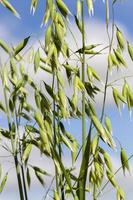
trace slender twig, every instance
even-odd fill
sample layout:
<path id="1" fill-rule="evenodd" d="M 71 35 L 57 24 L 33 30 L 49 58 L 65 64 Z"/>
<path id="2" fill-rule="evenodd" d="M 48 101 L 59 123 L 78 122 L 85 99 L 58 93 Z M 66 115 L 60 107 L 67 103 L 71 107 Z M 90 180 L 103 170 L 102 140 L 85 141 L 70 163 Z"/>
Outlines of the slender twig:
<path id="1" fill-rule="evenodd" d="M 109 48 L 109 45 L 106 46 L 101 49 L 96 53 L 88 58 L 87 60 L 89 60 L 93 58 L 103 51 L 104 50 Z"/>
<path id="2" fill-rule="evenodd" d="M 85 48 L 85 26 L 84 22 L 85 24 L 84 19 L 84 0 L 82 0 L 82 46 L 83 50 L 82 63 L 82 81 L 84 84 L 85 80 L 85 50 L 84 52 Z M 83 143 L 82 153 L 84 154 L 85 143 L 86 133 L 86 128 L 85 113 L 85 92 L 83 89 L 82 94 L 82 145 Z"/>
<path id="3" fill-rule="evenodd" d="M 16 126 L 16 132 L 18 136 L 18 141 L 19 151 L 21 163 L 21 170 L 22 176 L 23 186 L 24 188 L 25 200 L 28 200 L 27 185 L 26 187 L 25 173 L 24 167 L 22 163 L 22 152 L 20 140 L 19 126 L 20 124 L 20 118 L 19 116 L 19 120 L 17 116 L 18 116 L 17 110 L 15 105 L 15 112 Z"/>
<path id="4" fill-rule="evenodd" d="M 67 23 L 67 26 L 73 38 L 76 45 L 77 49 L 79 49 L 77 40 L 76 39 L 76 38 L 73 33 L 71 29 Z"/>
<path id="5" fill-rule="evenodd" d="M 56 149 L 56 143 L 57 145 L 56 138 L 56 124 L 55 119 L 56 121 L 55 114 L 56 109 L 55 106 L 55 99 L 53 99 L 53 124 L 54 138 L 54 145 Z M 55 173 L 56 185 L 56 189 L 58 193 L 59 191 L 59 186 L 58 179 L 57 168 L 55 164 Z M 52 88 L 52 89 L 54 93 L 55 79 L 55 73 L 53 72 Z"/>
<path id="6" fill-rule="evenodd" d="M 61 189 L 61 200 L 65 200 L 64 185 L 63 186 L 64 177 L 62 172 L 60 179 Z M 57 121 L 58 133 L 58 137 L 60 137 L 60 127 L 59 126 L 60 122 L 59 109 L 59 105 L 57 108 L 58 117 L 57 115 Z M 59 154 L 61 161 L 62 159 L 62 148 L 60 143 L 59 141 L 58 148 Z M 57 88 L 59 92 L 59 82 L 57 79 Z"/>
<path id="7" fill-rule="evenodd" d="M 107 32 L 109 43 L 109 55 L 111 53 L 113 41 L 114 35 L 114 12 L 113 3 L 112 6 L 112 13 L 113 17 L 112 26 L 112 35 L 110 39 L 110 37 L 108 25 L 106 25 Z M 102 110 L 101 118 L 101 122 L 102 122 L 104 115 L 105 105 L 107 93 L 108 82 L 109 70 L 109 66 L 107 67 L 106 78 L 104 92 L 104 96 Z"/>
<path id="8" fill-rule="evenodd" d="M 43 196 L 42 200 L 46 200 L 48 194 L 53 184 L 55 177 L 55 175 L 52 179 L 50 184 L 46 192 L 44 198 Z"/>
<path id="9" fill-rule="evenodd" d="M 3 156 L 0 156 L 0 158 L 8 158 L 13 156 L 11 155 L 5 156 L 1 155 Z"/>
<path id="10" fill-rule="evenodd" d="M 127 78 L 133 78 L 133 75 L 126 75 L 128 76 L 124 76 L 114 80 L 112 82 L 108 83 L 107 87 L 111 86 L 117 82 L 123 80 Z"/>

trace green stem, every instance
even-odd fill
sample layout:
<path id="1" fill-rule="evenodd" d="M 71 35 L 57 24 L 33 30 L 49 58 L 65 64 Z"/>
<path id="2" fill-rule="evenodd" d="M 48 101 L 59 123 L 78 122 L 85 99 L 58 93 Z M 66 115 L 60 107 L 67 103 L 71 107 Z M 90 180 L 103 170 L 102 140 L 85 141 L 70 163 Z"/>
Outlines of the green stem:
<path id="1" fill-rule="evenodd" d="M 28 200 L 27 185 L 26 187 L 25 173 L 24 167 L 25 166 L 21 165 L 21 169 L 22 177 L 23 184 L 25 197 L 25 200 Z"/>
<path id="2" fill-rule="evenodd" d="M 107 67 L 106 78 L 104 92 L 104 96 L 102 110 L 101 119 L 101 123 L 103 120 L 105 108 L 106 98 L 107 94 L 108 82 L 109 70 L 109 66 Z M 111 53 L 113 41 L 114 31 L 114 13 L 113 4 L 112 7 L 112 13 L 113 17 L 112 28 L 112 36 L 110 39 L 109 29 L 107 24 L 106 27 L 109 43 L 109 55 Z"/>
<path id="3" fill-rule="evenodd" d="M 63 174 L 61 174 L 60 181 L 61 185 L 62 183 L 61 188 L 61 200 L 65 200 L 64 186 L 63 184 L 64 178 Z M 57 107 L 58 118 L 57 119 L 58 131 L 58 135 L 60 138 L 60 130 L 59 125 L 60 121 L 59 112 L 59 107 Z M 60 142 L 58 148 L 59 152 L 59 156 L 62 161 L 62 150 Z M 59 92 L 59 82 L 57 79 L 57 88 Z"/>
<path id="4" fill-rule="evenodd" d="M 23 184 L 24 190 L 25 200 L 28 200 L 28 196 L 26 184 L 25 176 L 25 172 L 24 167 L 22 163 L 22 151 L 20 141 L 19 127 L 20 123 L 20 119 L 19 117 L 19 121 L 17 117 L 17 111 L 15 106 L 15 112 L 16 122 L 16 126 L 18 138 L 19 151 L 20 155 L 21 163 L 21 171 Z"/>
<path id="5" fill-rule="evenodd" d="M 53 99 L 53 124 L 54 138 L 54 148 L 56 148 L 57 141 L 56 140 L 56 130 L 55 119 L 56 121 L 55 116 L 55 99 Z M 56 186 L 56 190 L 59 194 L 59 188 L 58 177 L 58 173 L 56 165 L 55 166 L 55 176 Z M 55 77 L 55 73 L 53 72 L 52 88 L 53 92 L 54 92 Z"/>
<path id="6" fill-rule="evenodd" d="M 109 73 L 109 71 L 107 68 L 106 77 L 106 78 L 104 90 L 104 96 L 102 108 L 101 121 L 102 123 L 103 120 L 105 108 L 106 99 L 107 93 L 107 86 Z"/>
<path id="7" fill-rule="evenodd" d="M 54 144 L 56 148 L 56 132 L 55 119 L 55 99 L 53 99 L 53 122 L 54 136 Z M 54 89 L 55 79 L 55 75 L 53 71 L 53 75 L 52 86 L 52 90 L 54 94 Z"/>
<path id="8" fill-rule="evenodd" d="M 89 131 L 87 138 L 87 140 L 84 153 L 80 169 L 79 177 L 78 177 L 79 179 L 77 187 L 77 195 L 79 199 L 80 200 L 85 200 L 85 192 L 86 182 L 88 170 L 88 165 L 90 158 L 90 153 L 91 147 L 90 149 L 91 141 L 91 136 L 92 126 L 92 122 L 90 122 L 90 126 Z"/>
<path id="9" fill-rule="evenodd" d="M 82 81 L 84 84 L 85 80 L 85 51 L 84 53 L 85 45 L 85 32 L 84 17 L 84 0 L 82 0 L 81 4 L 82 2 L 82 46 L 83 50 L 82 63 Z M 85 113 L 85 90 L 83 90 L 82 95 L 82 146 L 83 144 L 82 154 L 84 154 L 85 145 L 86 133 L 86 128 Z"/>
<path id="10" fill-rule="evenodd" d="M 24 200 L 23 189 L 21 177 L 20 173 L 19 164 L 17 157 L 17 154 L 16 156 L 15 154 L 14 159 L 16 169 L 18 184 L 19 188 L 20 200 Z"/>
<path id="11" fill-rule="evenodd" d="M 96 184 L 94 182 L 93 194 L 93 200 L 94 200 L 98 199 L 96 197 Z"/>
<path id="12" fill-rule="evenodd" d="M 64 183 L 64 177 L 62 173 L 61 175 L 61 179 L 60 177 L 61 181 L 60 179 L 61 187 L 60 191 L 61 189 L 61 200 L 65 200 L 64 186 L 63 181 Z M 61 144 L 59 144 L 59 154 L 61 161 L 62 159 L 62 157 L 61 152 L 62 154 Z"/>

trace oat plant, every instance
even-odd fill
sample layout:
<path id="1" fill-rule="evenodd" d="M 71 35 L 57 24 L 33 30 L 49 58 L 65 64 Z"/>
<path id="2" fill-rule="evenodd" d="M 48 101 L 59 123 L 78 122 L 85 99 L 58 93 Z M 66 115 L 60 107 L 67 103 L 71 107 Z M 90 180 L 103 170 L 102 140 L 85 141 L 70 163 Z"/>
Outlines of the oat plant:
<path id="1" fill-rule="evenodd" d="M 72 13 L 71 9 L 65 0 L 46 0 L 45 5 L 44 16 L 42 16 L 42 30 L 45 30 L 44 36 L 45 40 L 37 39 L 37 50 L 30 42 L 33 36 L 29 36 L 15 45 L 5 43 L 4 41 L 0 40 L 0 46 L 2 51 L 4 51 L 7 58 L 6 63 L 1 59 L 0 67 L 1 85 L 1 97 L 0 106 L 1 114 L 6 125 L 0 126 L 0 132 L 1 146 L 13 159 L 13 169 L 9 169 L 5 175 L 2 169 L 2 162 L 0 172 L 0 193 L 6 189 L 6 183 L 8 180 L 8 175 L 15 167 L 20 200 L 28 200 L 29 189 L 32 181 L 33 172 L 40 183 L 45 189 L 44 180 L 49 175 L 44 163 L 44 168 L 40 167 L 38 162 L 34 167 L 30 162 L 30 158 L 34 149 L 40 152 L 40 156 L 52 161 L 54 168 L 54 172 L 50 186 L 44 195 L 43 199 L 47 199 L 49 194 L 52 199 L 59 200 L 73 199 L 76 200 L 83 200 L 87 199 L 98 200 L 104 192 L 107 185 L 111 184 L 116 192 L 116 196 L 117 200 L 126 200 L 124 191 L 117 182 L 116 177 L 117 173 L 121 170 L 130 172 L 130 167 L 128 162 L 133 156 L 128 157 L 124 148 L 120 145 L 120 157 L 121 161 L 119 170 L 115 171 L 112 161 L 107 149 L 116 150 L 116 146 L 117 138 L 112 135 L 112 126 L 110 117 L 106 115 L 106 109 L 107 91 L 112 90 L 111 94 L 120 113 L 121 105 L 125 103 L 130 113 L 133 106 L 133 90 L 127 80 L 133 76 L 123 76 L 120 78 L 109 82 L 109 77 L 113 70 L 119 70 L 128 68 L 124 54 L 125 49 L 133 62 L 133 47 L 116 24 L 115 19 L 114 6 L 120 2 L 116 0 L 105 0 L 103 3 L 105 7 L 105 26 L 108 39 L 108 44 L 97 44 L 87 43 L 86 23 L 90 23 L 86 19 L 85 10 L 88 10 L 87 18 L 92 18 L 95 13 L 95 1 L 91 0 L 79 0 L 75 1 L 76 9 L 76 13 Z M 105 80 L 102 80 L 94 66 L 90 66 L 90 60 L 105 54 L 104 58 L 107 62 Z M 82 141 L 78 141 L 73 133 L 68 131 L 66 125 L 69 121 L 70 125 L 75 118 L 82 126 Z M 14 14 L 19 19 L 21 16 L 7 0 L 2 0 L 1 4 Z M 81 39 L 81 47 L 79 44 L 71 26 L 71 22 L 75 25 Z M 31 13 L 35 13 L 40 0 L 31 0 Z M 96 104 L 96 98 L 102 95 L 102 99 L 101 112 L 99 113 Z M 72 48 L 68 41 L 68 31 L 73 39 L 73 43 L 76 48 Z M 41 78 L 37 82 L 35 78 L 40 71 L 46 78 Z M 69 155 L 69 167 L 64 163 L 65 154 Z M 122 80 L 121 89 L 117 87 L 117 83 Z M 74 131 L 78 134 L 76 127 Z M 89 122 L 89 129 L 87 124 Z"/>

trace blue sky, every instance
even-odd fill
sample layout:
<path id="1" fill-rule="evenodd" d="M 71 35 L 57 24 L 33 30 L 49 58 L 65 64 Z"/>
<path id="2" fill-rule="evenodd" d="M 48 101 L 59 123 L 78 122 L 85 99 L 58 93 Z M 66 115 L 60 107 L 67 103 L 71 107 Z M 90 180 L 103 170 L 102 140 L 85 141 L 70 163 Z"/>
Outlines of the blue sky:
<path id="1" fill-rule="evenodd" d="M 11 2 L 21 15 L 21 20 L 19 20 L 15 17 L 6 9 L 1 5 L 0 6 L 0 13 L 1 13 L 0 17 L 1 23 L 8 27 L 12 36 L 14 36 L 20 38 L 26 37 L 26 36 L 34 33 L 35 34 L 42 34 L 44 28 L 41 29 L 40 26 L 42 19 L 43 14 L 44 12 L 42 8 L 46 7 L 45 6 L 44 1 L 40 1 L 36 12 L 34 16 L 30 14 L 30 1 L 22 0 L 21 3 L 15 0 L 12 0 Z M 115 15 L 116 21 L 123 24 L 127 29 L 130 34 L 132 34 L 133 30 L 132 15 L 133 2 L 129 0 L 124 0 L 120 3 L 119 4 L 119 0 L 117 4 L 116 2 L 115 9 Z M 105 16 L 105 6 L 102 1 L 103 0 L 96 0 L 95 3 L 95 14 L 93 18 L 101 20 L 104 20 Z M 75 10 L 76 5 L 76 1 L 67 0 L 64 2 L 66 2 L 72 12 L 76 13 L 76 8 Z M 88 17 L 88 14 L 86 9 L 86 17 Z"/>
<path id="2" fill-rule="evenodd" d="M 18 41 L 30 35 L 34 35 L 38 38 L 42 36 L 45 30 L 45 27 L 42 28 L 40 27 L 43 15 L 44 1 L 40 1 L 37 11 L 34 16 L 30 14 L 30 0 L 23 0 L 19 1 L 13 0 L 9 2 L 11 2 L 21 15 L 21 21 L 15 17 L 6 9 L 0 4 L 0 38 L 10 43 Z M 107 114 L 111 117 L 115 136 L 117 136 L 121 142 L 123 146 L 127 151 L 129 155 L 133 152 L 133 146 L 132 148 L 133 140 L 133 118 L 130 118 L 127 109 L 122 110 L 122 115 L 119 114 L 116 107 L 113 105 L 109 105 L 106 110 L 106 114 Z M 124 28 L 125 33 L 129 36 L 132 41 L 133 29 L 132 17 L 133 7 L 133 1 L 129 0 L 123 0 L 120 4 L 119 0 L 118 1 L 115 6 L 115 19 L 118 24 Z M 91 18 L 89 18 L 88 14 L 86 9 L 86 22 L 88 19 L 88 24 L 92 19 L 94 22 L 94 30 L 95 28 L 95 20 L 104 23 L 105 17 L 105 6 L 101 0 L 96 0 L 94 6 L 95 6 L 94 11 L 95 15 Z M 75 135 L 81 131 L 81 127 L 78 121 L 74 120 L 71 125 L 66 125 L 70 132 L 75 132 Z M 68 0 L 64 0 L 67 4 L 71 11 L 75 13 L 76 1 Z M 131 187 L 129 187 L 129 190 L 126 188 L 129 193 L 127 200 L 132 200 L 131 193 Z M 3 194 L 2 200 L 8 200 L 9 196 Z M 17 200 L 16 191 L 13 198 L 11 196 L 10 200 Z M 133 179 L 129 182 L 133 184 Z M 1 118 L 0 122 L 2 122 Z"/>

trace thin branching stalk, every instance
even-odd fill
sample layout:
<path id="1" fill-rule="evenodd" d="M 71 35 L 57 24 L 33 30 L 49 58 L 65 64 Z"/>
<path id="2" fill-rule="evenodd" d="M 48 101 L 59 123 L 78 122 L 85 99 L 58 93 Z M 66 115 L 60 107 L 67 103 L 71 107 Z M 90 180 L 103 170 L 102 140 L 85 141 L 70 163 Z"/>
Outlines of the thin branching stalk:
<path id="1" fill-rule="evenodd" d="M 46 192 L 44 198 L 43 196 L 42 200 L 46 200 L 46 199 L 51 188 L 53 184 L 55 177 L 55 175 L 52 179 L 50 184 Z"/>
<path id="2" fill-rule="evenodd" d="M 97 200 L 96 195 L 96 184 L 94 182 L 93 193 L 93 200 Z"/>
<path id="3" fill-rule="evenodd" d="M 64 178 L 63 174 L 61 174 L 60 179 L 61 188 L 60 189 L 61 196 L 61 200 L 65 200 L 64 186 L 63 181 L 64 183 Z M 58 105 L 57 110 L 58 115 L 57 120 L 58 133 L 59 139 L 60 137 L 60 129 L 59 125 L 60 121 L 59 111 L 59 107 Z M 62 148 L 60 143 L 59 143 L 58 147 L 59 155 L 62 162 Z M 59 82 L 57 79 L 57 89 L 59 92 Z"/>
<path id="4" fill-rule="evenodd" d="M 109 73 L 109 66 L 107 66 L 106 78 L 105 82 L 104 93 L 103 103 L 102 107 L 101 120 L 102 123 L 104 115 L 105 107 L 106 100 L 107 94 L 108 83 Z M 109 55 L 111 53 L 113 41 L 114 35 L 114 12 L 113 3 L 112 6 L 112 14 L 113 18 L 112 25 L 112 35 L 110 38 L 109 29 L 108 25 L 106 25 L 106 27 L 109 43 Z"/>
<path id="5" fill-rule="evenodd" d="M 56 147 L 56 130 L 55 119 L 56 121 L 55 116 L 55 97 L 53 100 L 53 123 L 54 137 L 54 144 Z M 53 73 L 53 77 L 52 84 L 52 89 L 54 93 L 54 91 L 55 77 L 54 71 Z"/>
<path id="6" fill-rule="evenodd" d="M 53 124 L 54 138 L 54 147 L 56 148 L 57 141 L 56 140 L 56 120 L 55 113 L 56 111 L 55 98 L 53 100 Z M 58 174 L 56 164 L 55 166 L 55 174 L 56 188 L 56 189 L 59 194 L 59 187 Z M 55 80 L 55 73 L 53 72 L 52 87 L 53 92 L 54 92 Z"/>
<path id="7" fill-rule="evenodd" d="M 114 80 L 112 82 L 108 83 L 108 88 L 109 86 L 112 87 L 112 85 L 119 81 L 124 80 L 129 78 L 133 78 L 133 75 L 126 75 L 128 76 L 124 76 Z"/>
<path id="8" fill-rule="evenodd" d="M 85 50 L 84 52 L 85 48 L 85 23 L 84 19 L 85 21 L 84 14 L 84 0 L 82 0 L 81 4 L 82 2 L 82 46 L 83 50 L 82 65 L 82 81 L 84 84 L 85 80 Z M 82 152 L 84 154 L 86 134 L 86 126 L 85 111 L 85 90 L 83 90 L 82 93 L 82 143 L 83 147 Z"/>
<path id="9" fill-rule="evenodd" d="M 17 115 L 18 117 L 16 106 L 15 107 L 15 111 L 16 125 L 16 130 L 18 137 L 19 152 L 21 161 L 21 170 L 22 178 L 23 186 L 24 190 L 25 200 L 28 200 L 27 185 L 26 186 L 25 174 L 24 165 L 22 163 L 22 151 L 20 141 L 19 127 L 20 123 L 20 118 L 18 119 Z"/>

